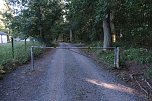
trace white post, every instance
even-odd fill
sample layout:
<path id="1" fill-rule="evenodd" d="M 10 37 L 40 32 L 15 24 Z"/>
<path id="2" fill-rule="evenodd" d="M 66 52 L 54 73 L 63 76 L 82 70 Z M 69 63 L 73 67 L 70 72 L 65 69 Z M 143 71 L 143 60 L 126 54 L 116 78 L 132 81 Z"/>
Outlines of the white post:
<path id="1" fill-rule="evenodd" d="M 118 46 L 117 48 L 116 57 L 117 58 L 116 61 L 116 66 L 119 70 L 120 66 L 119 68 L 119 63 L 120 53 L 119 55 L 120 50 Z"/>
<path id="2" fill-rule="evenodd" d="M 116 67 L 117 55 L 117 47 L 115 47 L 114 50 L 114 67 Z"/>
<path id="3" fill-rule="evenodd" d="M 114 52 L 114 68 L 115 66 L 118 70 L 120 68 L 119 63 L 120 54 L 119 51 L 120 53 L 120 48 L 119 47 L 115 47 Z"/>

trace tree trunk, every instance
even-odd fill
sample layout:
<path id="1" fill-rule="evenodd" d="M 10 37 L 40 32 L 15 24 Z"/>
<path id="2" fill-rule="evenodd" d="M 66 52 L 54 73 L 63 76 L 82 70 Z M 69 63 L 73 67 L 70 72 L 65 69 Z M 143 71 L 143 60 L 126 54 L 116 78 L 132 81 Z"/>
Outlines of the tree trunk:
<path id="1" fill-rule="evenodd" d="M 104 39 L 103 48 L 111 47 L 112 41 L 111 29 L 110 24 L 110 12 L 109 15 L 108 13 L 106 17 L 103 21 L 103 27 L 104 35 Z"/>
<path id="2" fill-rule="evenodd" d="M 113 10 L 110 14 L 110 23 L 111 29 L 111 33 L 115 34 L 115 30 L 114 19 L 114 12 Z"/>

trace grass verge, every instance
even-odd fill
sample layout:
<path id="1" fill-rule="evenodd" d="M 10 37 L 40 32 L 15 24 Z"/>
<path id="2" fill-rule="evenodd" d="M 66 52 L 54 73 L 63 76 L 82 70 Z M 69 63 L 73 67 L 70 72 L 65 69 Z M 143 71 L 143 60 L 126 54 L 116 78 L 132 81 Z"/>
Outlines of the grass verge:
<path id="1" fill-rule="evenodd" d="M 114 67 L 114 50 L 113 49 L 111 50 L 106 50 L 106 51 L 102 49 L 86 49 L 88 50 L 84 50 L 88 53 L 94 55 L 97 57 L 98 62 L 102 62 L 103 63 L 106 65 L 109 65 L 106 67 Z M 100 42 L 95 42 L 95 43 L 87 45 L 89 47 L 102 47 L 102 43 Z"/>
<path id="2" fill-rule="evenodd" d="M 152 77 L 152 51 L 147 49 L 141 48 L 128 48 L 126 49 L 120 48 L 120 67 L 127 68 L 126 66 L 126 62 L 129 61 L 133 61 L 138 64 L 145 65 L 149 65 L 149 69 L 146 71 L 145 72 L 145 73 L 149 79 L 150 78 Z M 87 51 L 88 53 L 96 55 L 96 56 L 99 62 L 100 61 L 101 61 L 106 64 L 109 65 L 108 68 L 109 66 L 112 67 L 113 67 L 114 57 L 114 51 L 112 50 L 103 51 L 102 49 L 88 49 Z M 92 44 L 86 45 L 89 47 L 102 47 L 102 43 L 100 42 L 95 42 Z M 110 68 L 112 69 L 114 68 Z"/>
<path id="3" fill-rule="evenodd" d="M 3 44 L 0 45 L 0 71 L 8 71 L 15 68 L 16 66 L 27 63 L 29 61 L 30 57 L 30 50 L 31 46 L 36 45 L 42 45 L 41 43 L 37 42 L 27 42 L 26 47 L 24 43 L 25 42 L 15 42 L 14 45 L 14 57 L 13 59 L 13 55 L 11 43 Z M 41 54 L 42 53 L 42 49 L 35 49 L 34 52 L 34 56 L 37 56 Z"/>
<path id="4" fill-rule="evenodd" d="M 120 48 L 120 69 L 113 69 L 111 64 L 113 64 L 114 54 L 114 52 L 110 50 L 104 51 L 97 49 L 87 49 L 87 53 L 92 54 L 94 54 L 90 56 L 96 55 L 94 56 L 98 57 L 95 59 L 100 62 L 100 60 L 102 64 L 105 63 L 106 63 L 106 66 L 103 66 L 111 72 L 115 74 L 117 76 L 122 80 L 126 82 L 131 84 L 132 86 L 138 90 L 140 89 L 143 93 L 144 94 L 149 98 L 151 98 L 152 90 L 151 92 L 152 76 L 152 50 L 150 50 L 143 48 Z M 99 42 L 88 45 L 89 47 L 94 46 L 92 47 L 97 47 L 102 46 L 102 43 L 97 43 Z M 106 68 L 109 67 L 111 68 Z"/>

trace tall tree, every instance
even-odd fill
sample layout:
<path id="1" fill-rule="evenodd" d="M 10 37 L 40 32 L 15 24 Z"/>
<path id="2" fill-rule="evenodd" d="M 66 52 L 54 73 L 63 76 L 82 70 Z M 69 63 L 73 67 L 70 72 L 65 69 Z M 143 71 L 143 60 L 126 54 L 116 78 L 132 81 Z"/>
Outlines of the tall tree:
<path id="1" fill-rule="evenodd" d="M 111 46 L 112 42 L 111 28 L 110 23 L 110 13 L 109 11 L 103 20 L 103 25 L 104 37 L 103 48 L 107 48 Z"/>
<path id="2" fill-rule="evenodd" d="M 17 13 L 12 22 L 11 26 L 14 32 L 12 33 L 21 33 L 25 35 L 26 36 L 31 36 L 36 38 L 40 40 L 45 43 L 53 41 L 54 35 L 52 32 L 54 27 L 54 25 L 58 25 L 56 23 L 60 23 L 58 22 L 61 21 L 62 21 L 62 11 L 60 3 L 58 0 L 33 0 L 27 1 L 29 0 L 25 0 L 19 1 L 21 0 L 17 0 L 10 2 L 14 4 L 20 5 L 21 8 L 24 8 L 19 10 L 19 13 Z"/>

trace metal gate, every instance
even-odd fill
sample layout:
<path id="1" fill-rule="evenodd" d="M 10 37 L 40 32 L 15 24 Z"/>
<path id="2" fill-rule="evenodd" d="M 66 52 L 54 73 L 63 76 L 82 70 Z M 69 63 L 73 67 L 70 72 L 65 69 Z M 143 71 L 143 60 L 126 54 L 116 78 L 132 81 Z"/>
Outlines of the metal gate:
<path id="1" fill-rule="evenodd" d="M 68 49 L 66 50 L 75 49 L 103 49 L 101 50 L 106 49 L 114 49 L 114 67 L 119 68 L 119 62 L 120 48 L 118 47 L 110 47 L 106 48 L 100 47 L 51 47 L 37 46 L 31 46 L 31 67 L 33 71 L 34 69 L 34 60 L 33 49 L 36 48 L 50 49 Z"/>

